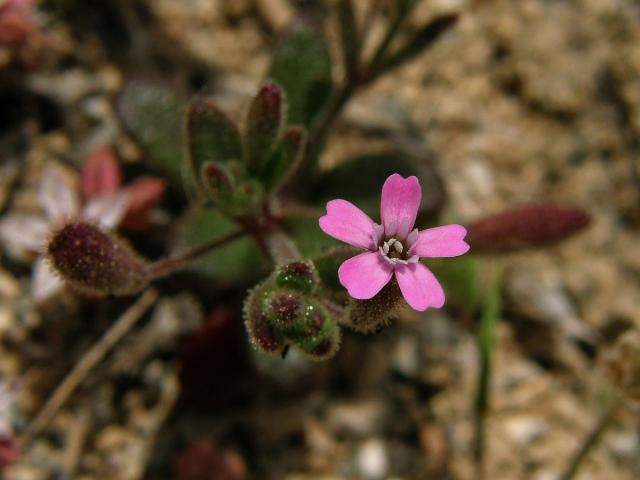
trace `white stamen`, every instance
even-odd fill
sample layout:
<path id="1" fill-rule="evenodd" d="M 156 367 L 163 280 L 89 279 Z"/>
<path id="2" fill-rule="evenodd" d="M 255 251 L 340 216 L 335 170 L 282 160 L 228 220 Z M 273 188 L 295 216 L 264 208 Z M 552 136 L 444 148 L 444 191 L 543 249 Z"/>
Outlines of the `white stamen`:
<path id="1" fill-rule="evenodd" d="M 399 253 L 399 254 L 403 252 L 403 247 L 402 243 L 396 240 L 394 244 L 393 245 L 397 253 Z"/>
<path id="2" fill-rule="evenodd" d="M 389 251 L 389 246 L 388 242 L 385 242 L 382 247 L 383 253 L 386 255 L 388 255 Z"/>

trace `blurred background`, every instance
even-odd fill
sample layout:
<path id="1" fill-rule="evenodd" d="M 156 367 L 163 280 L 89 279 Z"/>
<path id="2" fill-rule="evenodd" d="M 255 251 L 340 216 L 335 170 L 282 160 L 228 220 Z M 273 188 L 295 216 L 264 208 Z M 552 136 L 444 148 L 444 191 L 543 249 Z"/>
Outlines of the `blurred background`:
<path id="1" fill-rule="evenodd" d="M 640 477 L 640 441 L 637 409 L 639 341 L 633 337 L 640 318 L 640 165 L 640 4 L 633 0 L 419 0 L 399 29 L 400 43 L 439 15 L 457 15 L 457 22 L 424 51 L 358 89 L 331 123 L 319 159 L 321 179 L 301 186 L 321 213 L 325 198 L 376 199 L 384 177 L 410 163 L 420 172 L 428 220 L 468 225 L 473 253 L 448 265 L 434 264 L 448 297 L 446 308 L 419 313 L 405 309 L 390 326 L 370 336 L 344 330 L 341 349 L 331 361 L 312 362 L 293 351 L 286 358 L 258 356 L 247 341 L 240 312 L 248 288 L 269 273 L 268 264 L 248 241 L 219 252 L 160 282 L 147 298 L 95 299 L 64 291 L 41 302 L 34 293 L 32 270 L 37 254 L 14 248 L 15 235 L 0 242 L 0 462 L 3 478 L 14 480 L 67 479 L 289 480 L 378 479 L 634 479 Z M 87 200 L 93 187 L 81 173 L 91 159 L 108 169 L 91 178 L 117 178 L 116 191 L 142 181 L 139 210 L 128 216 L 121 232 L 142 255 L 152 259 L 229 227 L 220 216 L 191 208 L 192 193 L 183 189 L 180 161 L 184 100 L 196 94 L 211 96 L 232 118 L 240 119 L 294 25 L 304 25 L 324 36 L 336 86 L 347 79 L 337 0 L 0 0 L 0 217 L 42 214 L 37 191 L 46 168 L 53 160 L 67 183 Z M 60 383 L 113 324 L 133 308 L 141 319 L 48 413 L 42 409 Z M 369 59 L 387 32 L 399 0 L 352 0 L 357 26 L 366 33 L 362 56 Z M 326 243 L 314 219 L 290 227 L 304 254 L 315 255 Z M 138 100 L 156 105 L 158 110 L 141 118 L 135 106 Z M 318 50 L 301 48 L 296 54 L 313 67 Z M 330 173 L 352 164 L 360 166 L 340 175 Z"/>

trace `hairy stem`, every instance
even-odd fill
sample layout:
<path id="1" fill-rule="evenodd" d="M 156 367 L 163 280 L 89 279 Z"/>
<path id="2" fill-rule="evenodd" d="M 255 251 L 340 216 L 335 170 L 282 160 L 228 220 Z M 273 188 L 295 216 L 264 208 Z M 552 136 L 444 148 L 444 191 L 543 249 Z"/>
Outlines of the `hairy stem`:
<path id="1" fill-rule="evenodd" d="M 272 222 L 264 231 L 257 233 L 261 237 L 256 239 L 260 242 L 276 264 L 281 264 L 289 261 L 300 260 L 302 257 L 296 245 L 286 232 L 276 223 Z"/>
<path id="2" fill-rule="evenodd" d="M 149 268 L 149 272 L 150 279 L 156 279 L 170 274 L 184 267 L 193 260 L 215 249 L 225 245 L 245 235 L 245 230 L 239 230 L 223 237 L 217 238 L 175 257 L 164 259 L 152 263 Z"/>

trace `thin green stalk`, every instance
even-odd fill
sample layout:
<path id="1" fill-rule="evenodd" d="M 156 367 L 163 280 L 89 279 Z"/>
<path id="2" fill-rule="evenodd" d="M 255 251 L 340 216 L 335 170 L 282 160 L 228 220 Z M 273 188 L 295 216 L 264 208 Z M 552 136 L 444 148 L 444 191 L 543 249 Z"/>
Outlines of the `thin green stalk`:
<path id="1" fill-rule="evenodd" d="M 499 271 L 495 276 L 484 301 L 480 327 L 477 337 L 480 364 L 474 408 L 475 426 L 473 452 L 473 456 L 476 467 L 476 478 L 480 479 L 484 478 L 485 468 L 486 433 L 485 427 L 486 419 L 490 403 L 490 383 L 492 374 L 493 358 L 493 353 L 495 345 L 495 331 L 501 312 L 501 297 L 502 277 Z"/>

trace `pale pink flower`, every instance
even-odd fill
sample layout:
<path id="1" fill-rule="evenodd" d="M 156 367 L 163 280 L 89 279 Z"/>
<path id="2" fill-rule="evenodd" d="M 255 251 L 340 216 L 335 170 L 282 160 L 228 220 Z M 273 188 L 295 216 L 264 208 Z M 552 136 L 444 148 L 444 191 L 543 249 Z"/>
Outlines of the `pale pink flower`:
<path id="1" fill-rule="evenodd" d="M 44 251 L 48 236 L 70 219 L 81 219 L 96 223 L 107 229 L 113 229 L 119 224 L 127 210 L 128 199 L 126 194 L 122 193 L 94 196 L 81 206 L 78 191 L 57 165 L 50 164 L 45 167 L 39 187 L 38 194 L 45 216 L 22 214 L 10 214 L 0 222 L 0 239 L 11 252 L 26 252 L 36 255 L 31 286 L 31 294 L 36 301 L 41 302 L 59 292 L 64 285 L 64 281 L 57 276 L 45 258 Z"/>
<path id="2" fill-rule="evenodd" d="M 418 260 L 422 257 L 456 257 L 469 251 L 469 246 L 464 240 L 466 229 L 460 225 L 451 224 L 419 231 L 414 225 L 421 201 L 421 188 L 417 178 L 413 176 L 406 179 L 394 173 L 383 184 L 381 200 L 381 225 L 375 223 L 360 209 L 346 200 L 338 199 L 327 202 L 327 214 L 319 219 L 320 228 L 330 236 L 363 250 L 364 252 L 343 262 L 338 271 L 339 280 L 354 299 L 369 299 L 375 296 L 394 276 L 406 301 L 414 310 L 423 311 L 429 307 L 440 308 L 444 305 L 445 297 L 443 289 L 431 271 Z"/>

